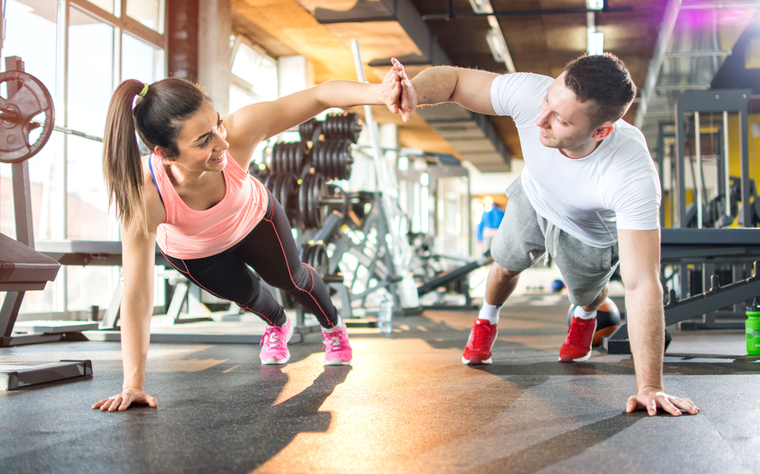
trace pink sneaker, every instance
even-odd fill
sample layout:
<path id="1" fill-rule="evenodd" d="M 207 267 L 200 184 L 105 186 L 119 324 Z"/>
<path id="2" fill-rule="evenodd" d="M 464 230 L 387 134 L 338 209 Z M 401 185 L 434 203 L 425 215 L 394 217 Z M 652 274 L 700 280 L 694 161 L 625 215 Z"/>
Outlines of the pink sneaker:
<path id="1" fill-rule="evenodd" d="M 282 327 L 272 326 L 267 326 L 267 328 L 261 342 L 262 348 L 260 354 L 261 363 L 265 365 L 281 365 L 288 362 L 290 355 L 287 345 L 292 336 L 294 328 L 289 319 Z"/>
<path id="2" fill-rule="evenodd" d="M 325 340 L 325 365 L 350 365 L 352 358 L 352 349 L 349 343 L 345 322 L 341 329 L 330 332 L 326 332 L 323 327 L 322 334 Z"/>

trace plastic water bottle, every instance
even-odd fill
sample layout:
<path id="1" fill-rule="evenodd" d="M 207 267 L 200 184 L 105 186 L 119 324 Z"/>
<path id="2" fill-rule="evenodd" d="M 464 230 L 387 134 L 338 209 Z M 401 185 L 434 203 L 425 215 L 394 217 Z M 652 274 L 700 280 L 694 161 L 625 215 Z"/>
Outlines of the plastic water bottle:
<path id="1" fill-rule="evenodd" d="M 382 333 L 386 333 L 388 334 L 392 332 L 393 303 L 387 294 L 383 294 L 379 304 L 378 319 L 380 331 Z"/>
<path id="2" fill-rule="evenodd" d="M 760 306 L 758 305 L 748 306 L 746 311 L 747 319 L 745 323 L 747 351 L 748 355 L 760 355 Z"/>

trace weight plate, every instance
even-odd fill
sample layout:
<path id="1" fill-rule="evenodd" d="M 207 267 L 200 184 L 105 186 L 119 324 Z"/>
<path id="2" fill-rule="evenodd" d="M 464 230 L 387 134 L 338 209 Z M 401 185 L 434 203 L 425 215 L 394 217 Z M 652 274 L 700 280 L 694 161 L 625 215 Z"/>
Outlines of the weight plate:
<path id="1" fill-rule="evenodd" d="M 306 186 L 309 174 L 303 178 L 301 183 L 298 189 L 298 209 L 302 224 L 306 227 L 307 205 L 307 186 Z"/>
<path id="2" fill-rule="evenodd" d="M 324 147 L 324 165 L 321 174 L 327 178 L 329 178 L 331 174 L 331 170 L 332 164 L 331 166 L 333 151 L 334 140 L 326 140 Z"/>
<path id="3" fill-rule="evenodd" d="M 0 97 L 0 109 L 15 117 L 11 120 L 0 120 L 0 129 L 2 133 L 0 140 L 0 162 L 9 163 L 20 163 L 30 158 L 39 152 L 49 139 L 55 123 L 55 111 L 52 97 L 43 83 L 33 76 L 21 71 L 8 71 L 0 74 L 0 85 L 4 82 L 8 83 L 7 88 L 11 88 L 14 81 L 18 88 L 16 92 L 7 98 Z M 40 127 L 40 124 L 31 120 L 41 114 L 45 114 L 40 133 L 34 143 L 30 143 L 30 133 Z"/>
<path id="4" fill-rule="evenodd" d="M 321 172 L 323 166 L 321 160 L 322 155 L 324 146 L 324 143 L 320 141 L 314 144 L 313 155 L 313 165 L 316 172 Z"/>
<path id="5" fill-rule="evenodd" d="M 297 200 L 297 180 L 294 174 L 291 173 L 283 177 L 282 191 L 281 192 L 283 200 L 283 206 L 290 222 L 291 227 L 295 227 L 296 221 L 297 206 L 295 204 Z"/>
<path id="6" fill-rule="evenodd" d="M 317 244 L 313 251 L 313 266 L 319 275 L 323 277 L 327 274 L 329 267 L 329 263 L 325 247 L 321 244 Z"/>
<path id="7" fill-rule="evenodd" d="M 314 221 L 316 228 L 321 228 L 322 224 L 330 212 L 327 206 L 321 205 L 321 198 L 327 196 L 326 182 L 324 176 L 320 174 L 316 174 L 314 180 L 315 179 L 313 200 L 315 204 L 314 208 L 315 212 Z"/>
<path id="8" fill-rule="evenodd" d="M 307 243 L 303 244 L 302 244 L 299 250 L 299 260 L 302 262 L 306 261 L 304 260 L 309 244 Z"/>
<path id="9" fill-rule="evenodd" d="M 303 192 L 303 204 L 300 208 L 300 210 L 303 220 L 304 227 L 308 229 L 313 228 L 311 203 L 310 194 L 314 174 L 307 174 L 302 183 L 301 188 Z"/>
<path id="10" fill-rule="evenodd" d="M 296 151 L 296 147 L 300 144 L 297 142 L 290 144 L 288 152 L 288 172 L 291 173 L 296 171 L 295 157 Z"/>
<path id="11" fill-rule="evenodd" d="M 272 190 L 272 186 L 274 179 L 275 175 L 274 174 L 274 170 L 271 171 L 273 172 L 269 174 L 266 178 L 264 182 L 265 187 L 271 192 Z"/>
<path id="12" fill-rule="evenodd" d="M 319 184 L 320 180 L 323 180 L 323 176 L 317 173 L 313 175 L 310 185 L 309 200 L 310 220 L 313 228 L 317 229 L 321 227 L 321 223 L 319 209 L 320 205 Z"/>
<path id="13" fill-rule="evenodd" d="M 300 174 L 303 167 L 305 151 L 308 145 L 304 140 L 298 144 L 296 151 L 295 165 L 295 169 L 293 170 L 296 175 Z"/>
<path id="14" fill-rule="evenodd" d="M 271 192 L 274 198 L 279 202 L 280 202 L 279 197 L 279 182 L 281 179 L 281 175 L 279 174 L 275 174 L 272 180 L 272 187 Z"/>
<path id="15" fill-rule="evenodd" d="M 325 167 L 326 165 L 325 161 L 326 153 L 327 146 L 329 142 L 328 140 L 325 140 L 319 143 L 318 161 L 319 165 L 316 169 L 318 173 L 324 174 L 326 172 Z"/>

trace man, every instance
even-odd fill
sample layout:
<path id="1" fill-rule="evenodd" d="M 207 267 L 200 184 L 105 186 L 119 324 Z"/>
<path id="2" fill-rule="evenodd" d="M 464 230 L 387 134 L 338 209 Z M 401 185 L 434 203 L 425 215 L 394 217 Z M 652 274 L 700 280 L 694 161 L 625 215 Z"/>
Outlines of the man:
<path id="1" fill-rule="evenodd" d="M 477 228 L 477 240 L 480 246 L 480 253 L 484 253 L 491 248 L 491 243 L 496 234 L 504 216 L 504 210 L 495 204 L 491 196 L 484 197 L 484 210 Z"/>
<path id="2" fill-rule="evenodd" d="M 569 63 L 557 79 L 526 73 L 498 75 L 489 72 L 449 67 L 428 68 L 409 82 L 398 60 L 393 63 L 403 81 L 400 111 L 405 122 L 414 114 L 415 106 L 452 101 L 480 114 L 512 116 L 518 129 L 525 163 L 521 176 L 507 188 L 508 206 L 491 248 L 494 261 L 488 276 L 483 308 L 475 321 L 463 355 L 464 364 L 492 364 L 491 350 L 496 337 L 499 311 L 516 286 L 520 273 L 535 264 L 548 252 L 560 270 L 568 288 L 570 301 L 579 307 L 572 318 L 565 343 L 560 350 L 560 362 L 587 361 L 596 324 L 596 311 L 608 295 L 607 284 L 619 262 L 625 286 L 628 330 L 633 354 L 638 390 L 626 403 L 626 412 L 644 408 L 654 416 L 658 407 L 673 415 L 700 412 L 690 401 L 663 393 L 664 319 L 660 281 L 659 180 L 642 133 L 621 119 L 636 96 L 636 89 L 623 62 L 611 54 L 581 57 Z"/>

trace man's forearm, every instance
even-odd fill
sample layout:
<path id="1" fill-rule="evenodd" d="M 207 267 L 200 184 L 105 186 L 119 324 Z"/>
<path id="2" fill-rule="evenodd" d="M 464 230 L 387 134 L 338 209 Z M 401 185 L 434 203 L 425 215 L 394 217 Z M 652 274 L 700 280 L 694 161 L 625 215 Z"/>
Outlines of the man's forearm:
<path id="1" fill-rule="evenodd" d="M 659 282 L 649 282 L 631 290 L 626 290 L 626 319 L 639 392 L 646 390 L 663 391 L 663 368 L 664 334 L 665 329 L 662 299 L 662 292 Z"/>

